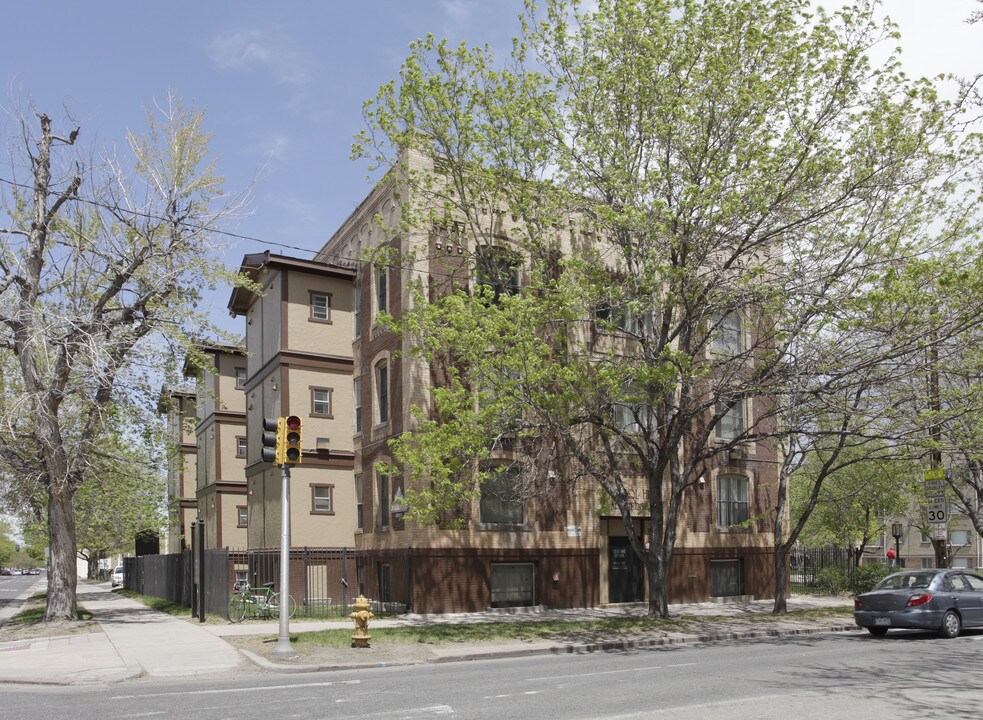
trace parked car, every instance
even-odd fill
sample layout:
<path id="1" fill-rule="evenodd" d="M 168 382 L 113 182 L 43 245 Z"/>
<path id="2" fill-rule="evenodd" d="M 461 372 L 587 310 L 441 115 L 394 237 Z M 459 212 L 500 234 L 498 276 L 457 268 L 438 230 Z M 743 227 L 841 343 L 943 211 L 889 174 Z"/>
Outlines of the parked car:
<path id="1" fill-rule="evenodd" d="M 5 569 L 0 569 L 0 576 L 11 576 L 13 572 L 9 569 L 3 568 Z"/>
<path id="2" fill-rule="evenodd" d="M 961 569 L 928 569 L 891 574 L 882 580 L 869 592 L 859 595 L 854 602 L 854 615 L 856 624 L 867 629 L 872 635 L 883 636 L 891 628 L 934 630 L 943 638 L 957 637 L 963 628 L 983 627 L 983 576 Z"/>
<path id="3" fill-rule="evenodd" d="M 115 567 L 112 573 L 111 578 L 111 585 L 113 588 L 118 587 L 123 585 L 124 579 L 124 570 L 122 565 Z"/>

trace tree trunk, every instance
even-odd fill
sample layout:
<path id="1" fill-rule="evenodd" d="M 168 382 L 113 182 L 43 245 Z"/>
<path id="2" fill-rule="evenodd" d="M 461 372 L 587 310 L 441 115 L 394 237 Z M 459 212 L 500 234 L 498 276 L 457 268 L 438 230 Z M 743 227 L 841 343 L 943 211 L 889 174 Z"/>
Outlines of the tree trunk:
<path id="1" fill-rule="evenodd" d="M 644 556 L 648 589 L 648 615 L 652 617 L 669 618 L 667 591 L 666 563 L 662 562 L 654 553 L 650 552 Z"/>
<path id="2" fill-rule="evenodd" d="M 783 544 L 776 544 L 774 552 L 775 594 L 775 599 L 773 607 L 772 614 L 777 615 L 783 615 L 787 613 L 787 602 L 789 586 L 789 566 L 787 560 L 787 547 Z"/>
<path id="3" fill-rule="evenodd" d="M 75 523 L 72 505 L 72 492 L 67 487 L 49 487 L 48 507 L 49 553 L 47 607 L 43 620 L 77 620 L 77 608 L 76 589 L 77 585 Z"/>
<path id="4" fill-rule="evenodd" d="M 104 553 L 97 553 L 93 552 L 86 560 L 87 564 L 87 579 L 98 579 L 99 569 L 99 561 L 104 558 Z"/>

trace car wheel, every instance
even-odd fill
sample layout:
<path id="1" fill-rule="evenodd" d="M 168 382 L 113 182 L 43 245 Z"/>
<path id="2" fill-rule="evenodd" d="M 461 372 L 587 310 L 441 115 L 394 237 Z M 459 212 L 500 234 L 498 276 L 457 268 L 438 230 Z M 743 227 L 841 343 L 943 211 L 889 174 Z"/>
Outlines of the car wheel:
<path id="1" fill-rule="evenodd" d="M 883 627 L 866 627 L 867 631 L 872 635 L 878 637 L 885 636 L 889 628 Z"/>
<path id="2" fill-rule="evenodd" d="M 944 614 L 939 632 L 940 637 L 947 638 L 955 638 L 960 634 L 961 628 L 961 620 L 959 615 L 953 610 L 949 610 Z"/>

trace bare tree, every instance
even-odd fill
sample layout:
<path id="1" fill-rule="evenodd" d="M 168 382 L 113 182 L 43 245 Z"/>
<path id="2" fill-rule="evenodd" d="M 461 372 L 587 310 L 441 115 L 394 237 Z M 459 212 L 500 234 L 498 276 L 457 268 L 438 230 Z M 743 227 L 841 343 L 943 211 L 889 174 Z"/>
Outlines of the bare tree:
<path id="1" fill-rule="evenodd" d="M 6 383 L 18 392 L 3 395 L 0 456 L 20 484 L 22 493 L 42 492 L 46 503 L 49 550 L 47 619 L 76 619 L 76 534 L 73 497 L 90 473 L 109 407 L 149 403 L 155 375 L 168 372 L 167 360 L 204 326 L 206 320 L 196 309 L 202 293 L 221 281 L 235 281 L 217 260 L 210 237 L 220 221 L 238 208 L 242 198 L 224 196 L 208 154 L 202 114 L 170 98 L 148 116 L 148 134 L 126 138 L 133 157 L 130 167 L 114 156 L 97 165 L 84 163 L 76 147 L 79 127 L 60 134 L 47 114 L 36 114 L 37 132 L 22 118 L 18 152 L 12 158 L 13 179 L 5 179 L 5 202 L 11 225 L 0 232 L 0 351 L 7 356 Z M 17 170 L 26 168 L 27 178 L 19 183 Z"/>

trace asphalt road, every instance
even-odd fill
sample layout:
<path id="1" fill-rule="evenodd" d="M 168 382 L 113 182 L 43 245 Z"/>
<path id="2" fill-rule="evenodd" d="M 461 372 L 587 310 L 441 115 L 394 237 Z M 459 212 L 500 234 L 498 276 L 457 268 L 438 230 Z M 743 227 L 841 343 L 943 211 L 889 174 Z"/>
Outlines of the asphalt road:
<path id="1" fill-rule="evenodd" d="M 716 718 L 765 720 L 859 718 L 864 720 L 983 716 L 983 633 L 974 633 L 949 641 L 925 634 L 898 632 L 879 640 L 858 632 L 570 656 L 557 656 L 375 669 L 360 671 L 165 682 L 133 681 L 105 688 L 3 687 L 4 716 L 21 720 L 68 718 L 79 720 L 147 718 L 213 720 L 325 719 L 521 718 L 525 720 L 644 718 Z"/>
<path id="2" fill-rule="evenodd" d="M 30 575 L 24 576 L 18 574 L 9 576 L 4 575 L 0 575 L 0 609 L 6 607 L 22 592 L 28 588 L 38 580 L 39 576 Z"/>

